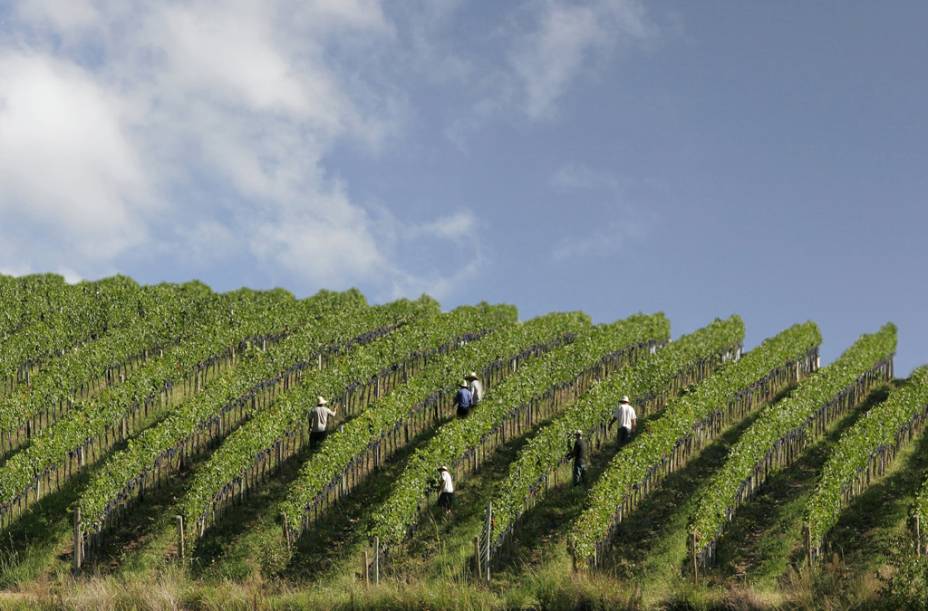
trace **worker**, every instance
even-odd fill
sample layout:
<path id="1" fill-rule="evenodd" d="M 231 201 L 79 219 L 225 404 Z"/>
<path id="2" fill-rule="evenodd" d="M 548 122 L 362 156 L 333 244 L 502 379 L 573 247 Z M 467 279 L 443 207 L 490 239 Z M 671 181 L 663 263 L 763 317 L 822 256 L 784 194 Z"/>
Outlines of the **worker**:
<path id="1" fill-rule="evenodd" d="M 473 398 L 469 388 L 468 381 L 462 381 L 454 399 L 457 416 L 463 418 L 468 415 L 473 405 Z"/>
<path id="2" fill-rule="evenodd" d="M 483 387 L 475 371 L 470 371 L 465 378 L 469 382 L 468 389 L 470 390 L 472 397 L 472 405 L 475 406 L 479 404 L 483 397 Z"/>
<path id="3" fill-rule="evenodd" d="M 454 493 L 454 487 L 452 477 L 446 465 L 442 465 L 439 469 L 439 480 L 438 485 L 439 491 L 438 506 L 445 509 L 446 514 L 450 514 L 452 509 Z"/>
<path id="4" fill-rule="evenodd" d="M 574 442 L 572 447 L 568 453 L 567 458 L 573 458 L 573 481 L 574 485 L 582 485 L 585 481 L 585 474 L 589 456 L 589 450 L 587 442 L 583 437 L 582 431 L 578 429 L 574 434 Z"/>
<path id="5" fill-rule="evenodd" d="M 327 428 L 328 419 L 336 417 L 336 411 L 327 407 L 328 403 L 324 397 L 320 396 L 317 399 L 317 404 L 311 413 L 310 447 L 313 448 L 321 444 L 325 439 L 328 433 Z"/>
<path id="6" fill-rule="evenodd" d="M 637 416 L 635 410 L 630 404 L 628 396 L 622 396 L 619 406 L 616 409 L 610 422 L 610 429 L 614 421 L 619 423 L 618 439 L 620 446 L 626 444 L 631 439 L 632 433 L 637 429 Z"/>

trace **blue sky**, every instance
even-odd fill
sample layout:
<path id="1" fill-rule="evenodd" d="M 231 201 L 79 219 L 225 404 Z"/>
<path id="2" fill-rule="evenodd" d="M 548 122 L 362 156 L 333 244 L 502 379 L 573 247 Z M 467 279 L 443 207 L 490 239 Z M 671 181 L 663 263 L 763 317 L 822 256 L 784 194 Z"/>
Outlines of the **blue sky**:
<path id="1" fill-rule="evenodd" d="M 374 302 L 428 291 L 448 306 L 481 300 L 515 303 L 524 317 L 552 310 L 583 309 L 601 322 L 639 311 L 665 310 L 679 335 L 717 316 L 740 313 L 747 323 L 749 346 L 796 320 L 815 319 L 824 331 L 824 357 L 829 361 L 859 335 L 891 319 L 900 326 L 899 372 L 928 361 L 928 252 L 924 237 L 928 223 L 928 81 L 926 77 L 928 4 L 921 2 L 640 2 L 632 0 L 405 1 L 355 0 L 188 2 L 5 0 L 0 12 L 0 272 L 55 271 L 77 279 L 123 272 L 145 282 L 199 278 L 218 288 L 284 286 L 300 296 L 325 288 L 360 287 Z"/>

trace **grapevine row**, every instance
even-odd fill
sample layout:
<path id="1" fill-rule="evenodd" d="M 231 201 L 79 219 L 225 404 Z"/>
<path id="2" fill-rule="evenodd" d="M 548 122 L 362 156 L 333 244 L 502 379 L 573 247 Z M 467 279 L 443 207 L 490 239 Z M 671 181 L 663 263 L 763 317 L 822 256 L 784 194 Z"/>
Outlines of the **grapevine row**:
<path id="1" fill-rule="evenodd" d="M 586 508 L 571 526 L 568 540 L 575 562 L 597 565 L 620 522 L 664 479 L 683 466 L 726 428 L 772 400 L 776 395 L 814 371 L 818 360 L 817 349 L 821 339 L 818 328 L 812 322 L 794 326 L 767 340 L 736 362 L 726 365 L 686 394 L 671 401 L 660 416 L 646 425 L 638 436 L 615 456 L 591 491 Z"/>
<path id="2" fill-rule="evenodd" d="M 60 306 L 61 297 L 68 286 L 62 276 L 55 274 L 35 274 L 18 277 L 7 276 L 0 274 L 0 341 L 24 327 L 30 321 L 38 320 L 42 316 Z"/>
<path id="3" fill-rule="evenodd" d="M 31 320 L 24 326 L 0 343 L 0 378 L 3 382 L 3 393 L 11 392 L 20 383 L 28 383 L 38 364 L 47 359 L 59 355 L 76 346 L 98 338 L 110 330 L 127 326 L 138 318 L 140 311 L 146 304 L 145 292 L 132 280 L 122 275 L 93 282 L 82 282 L 73 286 L 64 286 L 61 290 L 61 298 L 56 307 Z"/>
<path id="4" fill-rule="evenodd" d="M 5 449 L 9 451 L 56 420 L 70 409 L 74 399 L 85 399 L 103 387 L 124 381 L 131 369 L 181 339 L 184 333 L 196 328 L 196 322 L 215 319 L 221 313 L 219 297 L 196 284 L 192 285 L 146 287 L 142 289 L 152 300 L 152 306 L 133 324 L 111 331 L 96 341 L 90 342 L 48 363 L 31 378 L 29 386 L 20 386 L 13 392 L 0 399 L 0 429 L 6 438 Z"/>
<path id="5" fill-rule="evenodd" d="M 605 439 L 606 426 L 621 397 L 626 394 L 632 397 L 641 418 L 660 411 L 671 397 L 684 388 L 705 378 L 723 362 L 739 357 L 745 328 L 740 317 L 733 316 L 726 320 L 716 320 L 707 326 L 681 338 L 632 367 L 618 371 L 590 389 L 572 408 L 548 425 L 526 445 L 510 468 L 507 476 L 492 499 L 493 517 L 492 533 L 481 545 L 492 552 L 499 548 L 513 531 L 519 519 L 544 496 L 550 481 L 556 483 L 558 471 L 566 462 L 566 444 L 575 430 L 582 430 L 591 443 Z"/>
<path id="6" fill-rule="evenodd" d="M 822 476 L 806 506 L 805 535 L 808 554 L 813 557 L 818 555 L 825 536 L 837 522 L 842 509 L 848 505 L 851 499 L 860 494 L 869 486 L 872 480 L 882 475 L 893 460 L 900 449 L 923 430 L 928 412 L 928 366 L 915 370 L 903 387 L 893 390 L 885 401 L 873 407 L 842 435 L 822 469 Z"/>
<path id="7" fill-rule="evenodd" d="M 316 332 L 290 337 L 267 356 L 260 355 L 240 365 L 196 397 L 182 405 L 154 427 L 142 432 L 134 446 L 113 456 L 91 482 L 81 499 L 81 512 L 91 532 L 100 531 L 105 523 L 112 522 L 116 510 L 126 505 L 135 494 L 141 494 L 147 480 L 156 484 L 163 475 L 179 469 L 188 457 L 226 435 L 264 406 L 269 406 L 277 394 L 314 377 L 316 365 L 315 354 L 327 344 L 333 334 L 343 334 L 349 329 L 343 315 L 340 322 L 321 326 Z M 514 317 L 508 308 L 461 308 L 445 316 L 430 308 L 422 310 L 414 320 L 362 350 L 378 347 L 379 354 L 390 355 L 407 350 L 413 363 L 428 358 L 432 351 L 451 348 L 462 339 L 467 339 L 497 325 L 511 323 Z M 389 378 L 380 381 L 380 386 L 396 383 L 400 372 L 397 368 Z M 328 366 L 337 366 L 347 358 L 354 359 L 357 351 L 349 357 L 344 349 L 343 356 L 333 360 Z M 384 323 L 366 315 L 362 322 L 366 328 Z M 364 403 L 361 395 L 351 406 L 357 409 Z M 451 340 L 452 344 L 439 344 Z"/>
<path id="8" fill-rule="evenodd" d="M 194 527 L 194 536 L 200 536 L 207 526 L 215 521 L 222 509 L 249 488 L 269 470 L 273 471 L 280 462 L 283 451 L 295 452 L 302 445 L 296 433 L 304 428 L 307 417 L 317 395 L 334 398 L 334 403 L 343 404 L 347 393 L 356 381 L 370 379 L 382 371 L 384 359 L 373 350 L 369 355 L 359 355 L 340 367 L 333 367 L 279 400 L 269 409 L 259 414 L 247 424 L 235 432 L 198 472 L 183 503 L 183 515 L 186 523 Z M 543 346 L 565 341 L 589 325 L 589 318 L 577 312 L 544 316 L 540 323 L 524 325 L 531 329 L 538 329 L 542 332 L 533 337 L 532 345 Z M 515 349 L 508 350 L 505 354 L 519 354 L 529 347 L 522 343 Z M 462 371 L 453 372 L 455 378 L 461 377 Z"/>
<path id="9" fill-rule="evenodd" d="M 767 410 L 753 423 L 729 452 L 727 460 L 699 494 L 695 511 L 689 522 L 689 545 L 695 564 L 706 564 L 712 560 L 716 544 L 727 522 L 731 520 L 738 506 L 745 502 L 766 479 L 768 475 L 792 463 L 806 447 L 822 436 L 831 422 L 860 404 L 871 389 L 892 377 L 892 359 L 896 345 L 896 328 L 888 323 L 877 333 L 862 336 L 834 362 L 800 384 L 790 396 L 777 404 L 776 409 Z"/>
<path id="10" fill-rule="evenodd" d="M 223 370 L 235 365 L 253 341 L 265 349 L 287 336 L 287 325 L 303 320 L 314 326 L 320 321 L 328 322 L 368 310 L 366 303 L 359 292 L 334 293 L 323 292 L 307 300 L 293 304 L 294 313 L 281 306 L 290 302 L 281 299 L 277 292 L 263 293 L 244 291 L 230 296 L 229 315 L 205 323 L 182 344 L 147 362 L 121 385 L 108 388 L 98 396 L 76 404 L 68 415 L 32 439 L 29 446 L 11 457 L 0 469 L 0 520 L 7 524 L 52 489 L 56 490 L 76 472 L 99 459 L 116 443 L 126 440 L 129 435 L 145 425 L 150 418 L 200 391 L 206 383 L 218 377 Z"/>
<path id="11" fill-rule="evenodd" d="M 637 316 L 613 324 L 594 327 L 573 342 L 525 365 L 512 376 L 487 394 L 467 418 L 455 420 L 441 427 L 428 443 L 415 451 L 392 489 L 392 493 L 374 517 L 369 535 L 379 538 L 381 547 L 401 542 L 423 509 L 428 493 L 433 486 L 437 467 L 448 464 L 457 481 L 479 468 L 479 464 L 500 445 L 567 408 L 597 380 L 635 360 L 669 338 L 669 322 L 662 314 L 654 317 Z"/>
<path id="12" fill-rule="evenodd" d="M 436 360 L 401 387 L 377 401 L 357 418 L 347 423 L 344 428 L 329 437 L 318 452 L 309 459 L 294 482 L 282 507 L 285 523 L 285 538 L 289 543 L 300 536 L 326 509 L 346 495 L 372 471 L 380 466 L 398 449 L 407 446 L 418 434 L 430 429 L 453 414 L 452 400 L 462 373 L 470 369 L 478 371 L 488 393 L 510 372 L 500 355 L 506 355 L 515 364 L 537 352 L 539 342 L 548 341 L 547 321 L 543 318 L 501 332 L 468 346 L 463 350 Z M 663 318 L 652 321 L 654 327 L 661 327 Z M 517 370 L 519 375 L 528 365 L 522 365 Z M 655 329 L 653 334 L 659 337 L 662 331 Z"/>

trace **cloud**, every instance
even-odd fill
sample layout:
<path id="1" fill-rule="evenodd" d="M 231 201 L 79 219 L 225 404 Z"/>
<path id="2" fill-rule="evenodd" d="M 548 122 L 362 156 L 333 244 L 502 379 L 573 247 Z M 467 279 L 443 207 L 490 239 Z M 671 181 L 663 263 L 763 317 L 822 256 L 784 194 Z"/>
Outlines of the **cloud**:
<path id="1" fill-rule="evenodd" d="M 572 259 L 593 257 L 598 258 L 614 255 L 630 244 L 645 239 L 650 231 L 650 222 L 629 216 L 609 223 L 605 228 L 598 229 L 587 235 L 563 238 L 555 246 L 552 252 L 552 258 L 556 261 L 561 262 Z"/>
<path id="2" fill-rule="evenodd" d="M 620 187 L 620 183 L 616 177 L 607 173 L 594 170 L 585 165 L 577 163 L 568 163 L 560 167 L 551 177 L 551 185 L 561 189 L 601 190 L 618 191 Z"/>
<path id="3" fill-rule="evenodd" d="M 57 269 L 66 261 L 75 275 L 94 276 L 159 256 L 185 267 L 221 265 L 224 257 L 244 255 L 270 275 L 284 273 L 303 286 L 341 288 L 361 283 L 384 296 L 399 287 L 435 285 L 437 277 L 458 273 L 437 267 L 421 278 L 398 258 L 396 244 L 418 232 L 447 236 L 468 229 L 469 212 L 429 219 L 379 219 L 365 205 L 352 199 L 342 177 L 324 164 L 330 152 L 341 143 L 357 144 L 373 154 L 398 133 L 407 110 L 404 95 L 373 67 L 379 56 L 396 52 L 400 41 L 379 0 L 296 0 L 160 3 L 75 0 L 64 5 L 48 0 L 20 0 L 11 14 L 13 46 L 0 47 L 0 211 L 4 216 L 0 264 L 7 268 Z M 460 241 L 456 248 L 471 258 L 478 243 Z"/>
<path id="4" fill-rule="evenodd" d="M 557 103 L 580 72 L 599 57 L 610 57 L 619 46 L 638 43 L 653 38 L 656 34 L 656 27 L 648 20 L 643 6 L 636 0 L 594 0 L 587 2 L 569 2 L 565 0 L 545 0 L 533 4 L 532 16 L 537 15 L 537 22 L 518 38 L 510 53 L 509 62 L 523 89 L 524 112 L 533 120 L 548 119 L 554 115 Z"/>
<path id="5" fill-rule="evenodd" d="M 21 223 L 41 230 L 43 238 L 80 257 L 94 261 L 111 259 L 146 239 L 144 217 L 156 210 L 141 158 L 121 120 L 125 115 L 124 101 L 101 86 L 92 75 L 72 63 L 33 53 L 12 52 L 0 55 L 0 212 L 4 217 L 3 238 L 10 239 L 8 233 Z"/>

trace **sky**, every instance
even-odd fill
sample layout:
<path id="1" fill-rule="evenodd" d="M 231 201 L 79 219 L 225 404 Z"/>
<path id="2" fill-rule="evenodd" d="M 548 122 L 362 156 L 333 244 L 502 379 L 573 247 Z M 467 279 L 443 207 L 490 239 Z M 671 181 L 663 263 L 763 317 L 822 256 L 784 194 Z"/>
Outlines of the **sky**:
<path id="1" fill-rule="evenodd" d="M 665 311 L 676 336 L 735 312 L 746 320 L 748 348 L 796 321 L 815 320 L 823 331 L 822 357 L 829 362 L 859 336 L 890 320 L 899 325 L 898 374 L 928 361 L 928 205 L 928 35 L 928 4 L 922 1 L 718 2 L 611 0 L 234 0 L 226 1 L 0 0 L 0 273 L 57 272 L 72 280 L 124 273 L 146 283 L 200 279 L 218 289 L 285 287 L 298 296 L 357 286 L 375 303 L 428 292 L 449 307 L 483 300 L 516 304 L 523 319 L 553 310 L 584 309 L 599 323 L 642 311 Z"/>

